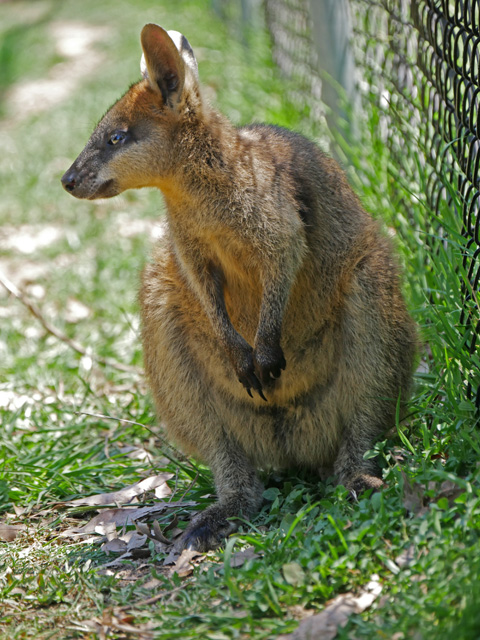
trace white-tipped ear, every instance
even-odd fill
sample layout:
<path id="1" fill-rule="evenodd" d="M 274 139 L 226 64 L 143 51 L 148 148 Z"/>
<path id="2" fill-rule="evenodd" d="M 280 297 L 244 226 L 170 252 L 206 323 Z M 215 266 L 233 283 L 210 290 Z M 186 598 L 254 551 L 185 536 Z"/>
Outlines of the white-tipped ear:
<path id="1" fill-rule="evenodd" d="M 198 65 L 192 48 L 186 37 L 178 31 L 170 30 L 169 29 L 168 34 L 174 43 L 182 58 L 187 67 L 192 71 L 194 77 L 198 82 Z"/>
<path id="2" fill-rule="evenodd" d="M 172 105 L 179 100 L 185 81 L 185 64 L 173 40 L 163 28 L 155 24 L 146 24 L 142 30 L 141 35 L 141 41 L 143 52 L 141 67 L 143 77 L 147 79 L 152 89 L 161 94 L 164 103 Z"/>
<path id="3" fill-rule="evenodd" d="M 185 64 L 188 66 L 197 82 L 199 81 L 198 70 L 198 65 L 192 48 L 186 37 L 178 31 L 170 30 L 169 29 L 168 34 L 174 43 L 182 58 Z M 149 80 L 149 76 L 146 61 L 143 52 L 140 63 L 141 76 L 145 79 Z"/>
<path id="4" fill-rule="evenodd" d="M 149 76 L 144 54 L 142 53 L 141 61 L 140 62 L 140 66 L 141 74 L 144 79 L 149 80 Z"/>

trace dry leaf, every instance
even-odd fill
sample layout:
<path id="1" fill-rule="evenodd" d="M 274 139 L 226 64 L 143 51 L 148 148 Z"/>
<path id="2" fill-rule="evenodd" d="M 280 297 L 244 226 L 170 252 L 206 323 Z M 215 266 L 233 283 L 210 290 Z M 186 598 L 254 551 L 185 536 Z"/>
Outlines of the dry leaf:
<path id="1" fill-rule="evenodd" d="M 138 531 L 129 531 L 115 539 L 110 540 L 102 545 L 102 550 L 107 552 L 118 553 L 125 553 L 137 549 L 139 549 L 145 546 L 148 539 L 147 536 L 137 532 Z"/>
<path id="2" fill-rule="evenodd" d="M 151 589 L 155 589 L 161 585 L 162 583 L 161 581 L 155 578 L 153 578 L 141 585 L 141 588 L 150 590 Z"/>
<path id="3" fill-rule="evenodd" d="M 176 527 L 171 530 L 166 528 L 164 529 L 165 533 L 167 530 L 171 532 L 171 539 L 172 541 L 181 536 L 184 532 L 184 530 L 178 527 Z"/>
<path id="4" fill-rule="evenodd" d="M 176 529 L 179 521 L 177 514 L 174 514 L 174 516 L 172 520 L 163 528 L 164 533 L 166 533 Z"/>
<path id="5" fill-rule="evenodd" d="M 402 553 L 397 556 L 395 560 L 396 565 L 402 569 L 403 569 L 411 565 L 415 560 L 415 553 L 416 549 L 414 545 L 410 545 L 410 546 L 402 551 Z"/>
<path id="6" fill-rule="evenodd" d="M 125 553 L 127 550 L 127 544 L 124 540 L 118 539 L 113 539 L 106 542 L 101 546 L 102 551 L 106 553 Z"/>
<path id="7" fill-rule="evenodd" d="M 121 446 L 117 448 L 119 449 L 120 453 L 126 456 L 131 459 L 144 461 L 150 463 L 154 462 L 153 461 L 151 454 L 144 449 L 140 447 L 132 446 Z M 157 462 L 158 466 L 163 466 L 161 462 Z M 168 460 L 165 461 L 168 463 Z"/>
<path id="8" fill-rule="evenodd" d="M 172 494 L 172 490 L 168 485 L 166 482 L 155 488 L 154 494 L 155 492 L 155 497 L 160 500 L 165 498 Z"/>
<path id="9" fill-rule="evenodd" d="M 103 533 L 107 525 L 124 526 L 128 524 L 133 524 L 133 520 L 139 517 L 139 512 L 141 509 L 116 508 L 118 509 L 106 509 L 91 519 L 88 523 L 81 527 L 75 527 L 68 529 L 59 535 L 63 537 L 69 537 L 94 533 Z"/>
<path id="10" fill-rule="evenodd" d="M 129 531 L 124 535 L 119 538 L 127 542 L 127 551 L 131 551 L 137 549 L 139 549 L 145 546 L 148 539 L 146 535 L 142 535 L 136 531 Z"/>
<path id="11" fill-rule="evenodd" d="M 106 536 L 108 541 L 118 538 L 118 535 L 116 525 L 114 522 L 110 522 L 104 525 L 99 525 L 95 527 L 95 533 Z"/>
<path id="12" fill-rule="evenodd" d="M 20 532 L 26 529 L 26 525 L 12 525 L 4 524 L 0 523 L 0 540 L 10 542 L 14 540 Z"/>
<path id="13" fill-rule="evenodd" d="M 175 547 L 172 547 L 165 559 L 164 558 L 163 565 L 166 566 L 174 564 L 175 564 L 180 555 L 179 551 L 177 551 Z"/>
<path id="14" fill-rule="evenodd" d="M 167 538 L 164 535 L 158 522 L 158 520 L 154 520 L 153 523 L 153 528 L 154 534 L 153 538 L 158 541 L 164 544 L 169 545 L 171 544 L 171 541 Z"/>
<path id="15" fill-rule="evenodd" d="M 99 567 L 99 572 L 104 575 L 118 575 L 117 571 L 113 572 L 109 572 L 109 568 L 119 566 L 124 567 L 124 561 L 127 560 L 133 559 L 133 552 L 125 552 L 107 563 L 103 564 Z"/>
<path id="16" fill-rule="evenodd" d="M 149 640 L 154 638 L 152 630 L 155 625 L 151 622 L 147 623 L 134 625 L 135 619 L 133 615 L 125 613 L 121 608 L 110 609 L 104 610 L 100 619 L 96 617 L 89 620 L 84 620 L 80 624 L 93 631 L 99 634 L 101 638 L 110 637 L 110 632 L 124 632 L 121 634 L 128 634 L 143 640 Z"/>
<path id="17" fill-rule="evenodd" d="M 402 470 L 403 482 L 403 503 L 406 510 L 415 515 L 421 515 L 427 511 L 423 504 L 424 500 L 424 487 L 416 482 L 412 484 L 406 475 Z"/>
<path id="18" fill-rule="evenodd" d="M 95 532 L 98 526 L 104 526 L 113 523 L 120 528 L 129 525 L 133 525 L 134 521 L 137 521 L 147 517 L 151 518 L 158 517 L 168 509 L 172 508 L 196 506 L 196 503 L 192 501 L 173 501 L 171 502 L 158 502 L 150 506 L 138 507 L 126 507 L 120 508 L 104 509 L 84 526 L 80 527 L 73 527 L 61 533 L 60 536 L 65 537 L 74 537 L 89 534 Z"/>
<path id="19" fill-rule="evenodd" d="M 465 492 L 465 489 L 462 488 L 453 481 L 446 480 L 441 484 L 439 492 L 435 499 L 439 499 L 443 497 L 447 498 L 450 506 L 456 498 Z"/>
<path id="20" fill-rule="evenodd" d="M 180 556 L 176 561 L 174 565 L 171 569 L 171 574 L 176 573 L 180 577 L 187 577 L 193 572 L 194 566 L 192 563 L 193 558 L 206 557 L 197 551 L 190 549 L 186 549 L 182 551 Z"/>
<path id="21" fill-rule="evenodd" d="M 134 522 L 135 527 L 136 529 L 139 533 L 148 537 L 151 537 L 151 535 L 149 527 L 146 523 L 140 523 Z"/>
<path id="22" fill-rule="evenodd" d="M 230 560 L 230 565 L 232 568 L 236 568 L 240 567 L 248 560 L 260 557 L 256 552 L 255 554 L 254 547 L 248 547 L 247 549 L 233 553 Z"/>
<path id="23" fill-rule="evenodd" d="M 144 548 L 148 551 L 146 542 L 150 539 L 154 540 L 161 550 L 163 549 L 151 534 L 151 533 L 147 524 L 134 522 L 136 530 L 128 531 L 124 534 L 110 539 L 102 545 L 102 550 L 108 553 L 125 553 Z"/>
<path id="24" fill-rule="evenodd" d="M 162 474 L 151 476 L 117 491 L 99 494 L 62 503 L 63 505 L 72 506 L 100 506 L 113 504 L 118 505 L 130 503 L 135 497 L 156 489 L 165 483 L 168 479 L 172 478 L 174 474 L 168 473 L 162 473 Z"/>
<path id="25" fill-rule="evenodd" d="M 333 640 L 337 634 L 338 630 L 346 625 L 350 616 L 355 613 L 360 613 L 372 605 L 381 592 L 382 588 L 377 575 L 373 575 L 371 580 L 357 597 L 350 593 L 341 594 L 330 602 L 321 613 L 305 619 L 300 624 L 298 628 L 292 634 L 280 636 L 277 640 Z"/>
<path id="26" fill-rule="evenodd" d="M 134 522 L 135 526 L 138 532 L 144 535 L 149 539 L 169 546 L 171 543 L 162 533 L 158 521 L 154 520 L 153 525 L 153 532 L 148 524 L 144 523 L 140 523 Z"/>
<path id="27" fill-rule="evenodd" d="M 303 584 L 305 580 L 305 574 L 301 566 L 295 562 L 287 563 L 283 565 L 282 569 L 285 581 L 289 584 L 296 586 Z"/>

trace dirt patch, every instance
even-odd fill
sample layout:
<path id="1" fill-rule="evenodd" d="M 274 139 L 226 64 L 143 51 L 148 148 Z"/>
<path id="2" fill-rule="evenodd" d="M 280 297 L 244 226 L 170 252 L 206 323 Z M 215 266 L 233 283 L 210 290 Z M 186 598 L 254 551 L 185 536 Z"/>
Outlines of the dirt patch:
<path id="1" fill-rule="evenodd" d="M 95 71 L 103 61 L 102 53 L 94 49 L 94 45 L 101 41 L 105 41 L 110 36 L 111 30 L 107 27 L 90 25 L 86 23 L 58 21 L 53 23 L 50 27 L 50 35 L 54 41 L 56 52 L 67 61 L 54 65 L 46 77 L 36 80 L 19 83 L 10 90 L 7 97 L 7 102 L 16 120 L 47 110 L 66 99 L 77 87 L 82 80 Z"/>

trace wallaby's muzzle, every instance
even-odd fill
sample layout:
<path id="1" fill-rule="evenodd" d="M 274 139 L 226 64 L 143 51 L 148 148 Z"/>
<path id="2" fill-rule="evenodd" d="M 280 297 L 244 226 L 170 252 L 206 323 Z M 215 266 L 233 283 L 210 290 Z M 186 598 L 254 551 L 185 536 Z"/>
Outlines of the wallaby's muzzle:
<path id="1" fill-rule="evenodd" d="M 72 195 L 80 199 L 89 199 L 108 198 L 117 195 L 119 191 L 115 188 L 113 179 L 109 179 L 101 181 L 98 178 L 92 171 L 87 172 L 77 169 L 76 162 L 65 172 L 61 179 L 64 189 Z"/>

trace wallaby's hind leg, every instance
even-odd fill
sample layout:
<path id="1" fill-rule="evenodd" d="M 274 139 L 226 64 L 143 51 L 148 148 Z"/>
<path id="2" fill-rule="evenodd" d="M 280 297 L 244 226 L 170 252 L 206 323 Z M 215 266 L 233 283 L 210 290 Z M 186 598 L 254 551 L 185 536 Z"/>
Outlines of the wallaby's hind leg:
<path id="1" fill-rule="evenodd" d="M 380 490 L 384 484 L 380 477 L 380 471 L 375 460 L 371 459 L 367 460 L 363 457 L 366 451 L 373 447 L 374 443 L 385 430 L 382 424 L 390 424 L 391 420 L 386 419 L 380 426 L 379 419 L 367 413 L 359 413 L 353 417 L 344 433 L 337 457 L 334 464 L 334 471 L 338 484 L 342 484 L 356 497 L 368 489 Z"/>
<path id="2" fill-rule="evenodd" d="M 259 509 L 262 501 L 263 486 L 256 474 L 255 470 L 248 460 L 238 444 L 234 442 L 224 433 L 223 441 L 219 444 L 214 458 L 208 461 L 213 472 L 219 501 L 194 518 L 182 536 L 177 546 L 179 548 L 190 548 L 203 552 L 218 546 L 224 538 L 237 529 L 239 523 L 234 519 L 239 517 L 248 518 Z"/>

